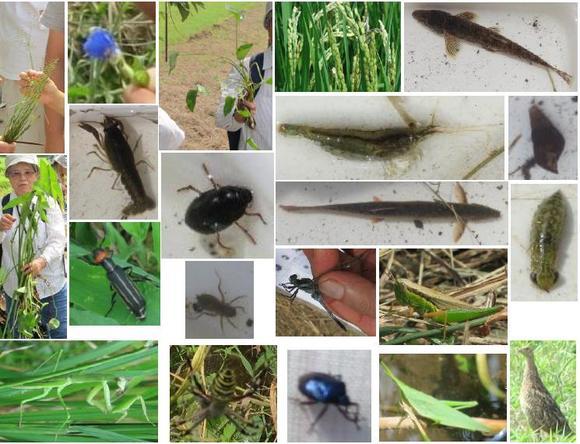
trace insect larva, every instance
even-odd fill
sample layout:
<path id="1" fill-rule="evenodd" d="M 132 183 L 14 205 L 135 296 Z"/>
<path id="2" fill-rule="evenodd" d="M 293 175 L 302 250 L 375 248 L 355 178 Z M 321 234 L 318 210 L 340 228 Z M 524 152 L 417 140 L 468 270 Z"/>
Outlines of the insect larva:
<path id="1" fill-rule="evenodd" d="M 548 291 L 554 286 L 560 274 L 555 270 L 559 246 L 566 220 L 566 204 L 562 192 L 559 190 L 542 201 L 536 210 L 532 221 L 530 245 L 531 265 L 531 280 L 541 289 Z"/>

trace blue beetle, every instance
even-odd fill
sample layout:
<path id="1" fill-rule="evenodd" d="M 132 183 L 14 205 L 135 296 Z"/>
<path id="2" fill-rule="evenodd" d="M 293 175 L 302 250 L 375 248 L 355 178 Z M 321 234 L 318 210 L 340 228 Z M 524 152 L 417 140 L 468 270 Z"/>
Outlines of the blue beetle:
<path id="1" fill-rule="evenodd" d="M 358 424 L 359 418 L 359 404 L 351 401 L 347 395 L 345 383 L 338 377 L 323 373 L 313 372 L 302 375 L 299 379 L 298 387 L 301 393 L 310 399 L 309 401 L 302 401 L 301 405 L 309 405 L 323 403 L 324 407 L 311 425 L 310 430 L 311 432 L 315 425 L 327 411 L 329 405 L 333 404 L 346 420 L 353 422 L 358 429 L 361 429 Z M 355 407 L 354 411 L 348 411 L 351 406 Z"/>

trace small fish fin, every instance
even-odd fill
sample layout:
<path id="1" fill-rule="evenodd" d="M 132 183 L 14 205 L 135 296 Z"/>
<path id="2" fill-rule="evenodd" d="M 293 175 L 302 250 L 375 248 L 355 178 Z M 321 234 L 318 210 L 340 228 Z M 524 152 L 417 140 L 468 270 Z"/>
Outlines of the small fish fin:
<path id="1" fill-rule="evenodd" d="M 496 33 L 501 34 L 502 30 L 502 28 L 498 26 L 491 26 L 493 27 L 488 27 L 489 30 Z"/>
<path id="2" fill-rule="evenodd" d="M 459 14 L 456 14 L 456 17 L 458 17 L 471 21 L 473 21 L 477 16 L 475 13 L 467 11 L 466 11 Z"/>
<path id="3" fill-rule="evenodd" d="M 573 77 L 569 74 L 563 71 L 553 68 L 556 73 L 568 84 L 571 84 L 572 80 Z"/>
<path id="4" fill-rule="evenodd" d="M 468 202 L 467 195 L 464 189 L 460 183 L 456 183 L 454 187 L 454 196 L 458 203 L 467 204 Z"/>
<path id="5" fill-rule="evenodd" d="M 461 238 L 465 230 L 466 226 L 465 222 L 463 221 L 456 221 L 454 225 L 453 234 L 453 240 L 454 242 L 458 242 Z"/>
<path id="6" fill-rule="evenodd" d="M 446 49 L 446 52 L 449 56 L 454 57 L 459 51 L 460 41 L 454 36 L 446 32 L 444 32 L 444 37 Z"/>

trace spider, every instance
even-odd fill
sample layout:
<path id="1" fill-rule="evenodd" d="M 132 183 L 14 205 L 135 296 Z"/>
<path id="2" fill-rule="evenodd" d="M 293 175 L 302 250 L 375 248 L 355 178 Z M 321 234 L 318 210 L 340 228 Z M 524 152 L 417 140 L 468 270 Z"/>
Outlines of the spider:
<path id="1" fill-rule="evenodd" d="M 187 427 L 192 430 L 205 420 L 226 416 L 236 427 L 243 434 L 248 435 L 257 429 L 256 425 L 244 418 L 230 407 L 231 404 L 242 400 L 253 395 L 259 387 L 259 383 L 263 371 L 259 373 L 255 380 L 259 382 L 253 385 L 242 393 L 238 395 L 234 394 L 237 384 L 235 372 L 229 368 L 224 368 L 218 372 L 215 378 L 209 387 L 209 390 L 205 390 L 199 381 L 196 375 L 192 376 L 193 387 L 192 392 L 198 399 L 201 407 L 195 414 L 191 421 L 191 425 Z"/>

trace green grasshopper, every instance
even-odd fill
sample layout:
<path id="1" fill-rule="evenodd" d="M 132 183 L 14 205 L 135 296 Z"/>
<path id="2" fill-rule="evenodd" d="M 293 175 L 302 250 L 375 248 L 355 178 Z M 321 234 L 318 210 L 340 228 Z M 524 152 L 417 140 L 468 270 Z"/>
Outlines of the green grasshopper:
<path id="1" fill-rule="evenodd" d="M 463 322 L 480 318 L 496 313 L 503 308 L 498 306 L 487 308 L 475 308 L 471 305 L 455 298 L 451 295 L 447 295 L 432 289 L 428 289 L 405 279 L 399 279 L 395 278 L 394 288 L 396 300 L 401 304 L 410 306 L 419 314 L 443 324 Z M 485 287 L 492 286 L 496 283 L 503 280 L 503 276 L 499 276 L 490 283 L 488 282 Z M 424 296 L 420 295 L 410 290 L 421 292 Z M 477 288 L 478 292 L 483 289 Z"/>

